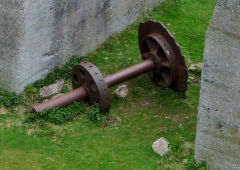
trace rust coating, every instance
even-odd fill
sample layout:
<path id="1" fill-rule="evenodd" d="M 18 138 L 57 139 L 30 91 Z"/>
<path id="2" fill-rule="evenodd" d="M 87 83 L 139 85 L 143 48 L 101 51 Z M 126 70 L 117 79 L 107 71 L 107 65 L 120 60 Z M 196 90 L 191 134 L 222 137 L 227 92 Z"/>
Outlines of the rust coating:
<path id="1" fill-rule="evenodd" d="M 148 73 L 153 80 L 162 86 L 172 88 L 179 92 L 185 92 L 187 89 L 187 85 L 188 75 L 184 57 L 179 46 L 174 38 L 161 23 L 149 20 L 147 23 L 141 23 L 139 29 L 139 45 L 143 62 L 139 63 L 108 76 L 104 79 L 101 73 L 95 65 L 89 62 L 82 62 L 74 67 L 72 71 L 72 84 L 74 90 L 59 97 L 33 107 L 31 111 L 38 113 L 46 109 L 50 109 L 56 107 L 64 107 L 76 101 L 85 99 L 92 105 L 98 103 L 102 112 L 107 112 L 110 108 L 110 97 L 108 88 L 112 87 L 118 84 L 138 76 L 144 73 Z"/>
<path id="2" fill-rule="evenodd" d="M 74 90 L 56 98 L 38 105 L 33 107 L 31 111 L 31 112 L 35 112 L 38 113 L 46 109 L 50 109 L 55 107 L 59 107 L 60 108 L 68 105 L 76 101 L 87 99 L 91 105 L 97 102 L 98 102 L 101 109 L 101 111 L 106 112 L 110 109 L 110 99 L 109 94 L 104 91 L 102 92 L 105 94 L 97 94 L 100 92 L 94 91 L 96 90 L 91 91 L 91 84 L 88 88 L 87 86 L 92 83 L 90 83 L 91 79 L 91 75 L 86 74 L 86 70 L 84 68 L 84 72 L 80 69 L 83 69 L 83 68 L 80 62 L 80 64 L 74 67 L 72 73 L 72 82 Z M 155 63 L 150 59 L 135 65 L 123 70 L 111 75 L 107 76 L 104 80 L 104 81 L 109 88 L 114 86 L 120 83 L 128 80 L 142 74 L 143 73 L 150 71 L 155 68 Z M 101 87 L 106 86 L 104 85 L 100 86 L 98 85 L 97 84 L 98 88 L 94 83 L 94 88 L 102 90 Z M 88 68 L 89 64 L 95 68 L 95 66 L 87 61 Z M 84 65 L 86 66 L 86 61 Z M 81 75 L 84 74 L 85 76 Z M 91 94 L 92 96 L 88 95 Z M 102 80 L 101 78 L 100 81 Z"/>
<path id="3" fill-rule="evenodd" d="M 59 108 L 72 104 L 75 101 L 81 100 L 87 98 L 88 96 L 88 95 L 84 87 L 82 87 L 74 90 L 56 98 L 52 99 L 51 100 L 40 104 L 35 106 L 31 109 L 31 113 L 32 112 L 38 113 L 44 110 L 49 109 L 56 107 L 60 107 Z"/>
<path id="4" fill-rule="evenodd" d="M 125 81 L 129 80 L 142 74 L 153 70 L 155 68 L 155 64 L 153 60 L 149 59 L 137 64 L 136 64 L 128 68 L 122 70 L 106 77 L 105 80 L 109 88 L 119 84 Z"/>
<path id="5" fill-rule="evenodd" d="M 185 92 L 187 89 L 187 83 L 188 77 L 187 68 L 184 57 L 178 44 L 175 39 L 163 24 L 155 21 L 150 20 L 147 22 L 141 23 L 139 27 L 139 46 L 143 59 L 152 58 L 157 65 L 155 70 L 151 74 L 150 72 L 150 77 L 156 82 L 165 87 L 169 87 L 179 92 Z"/>
<path id="6" fill-rule="evenodd" d="M 110 96 L 107 83 L 106 83 L 104 78 L 98 68 L 93 64 L 85 61 L 80 63 L 74 67 L 73 66 L 72 73 L 72 84 L 74 89 L 84 86 L 87 92 L 88 96 L 88 101 L 90 105 L 93 105 L 97 103 L 99 104 L 99 107 L 102 112 L 106 112 L 109 111 L 110 107 Z"/>

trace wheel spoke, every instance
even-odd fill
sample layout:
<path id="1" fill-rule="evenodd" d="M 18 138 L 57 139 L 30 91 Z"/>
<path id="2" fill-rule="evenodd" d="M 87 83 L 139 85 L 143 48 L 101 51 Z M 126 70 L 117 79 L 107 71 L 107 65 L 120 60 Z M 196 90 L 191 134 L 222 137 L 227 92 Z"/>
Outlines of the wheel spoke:
<path id="1" fill-rule="evenodd" d="M 170 70 L 164 70 L 161 74 L 167 86 L 170 86 L 172 82 L 172 78 Z"/>
<path id="2" fill-rule="evenodd" d="M 157 54 L 158 50 L 159 47 L 157 43 L 150 39 L 146 39 L 146 41 L 148 48 L 149 49 L 151 53 L 156 54 Z"/>
<path id="3" fill-rule="evenodd" d="M 149 54 L 151 53 L 147 52 L 142 54 L 142 57 L 145 61 L 145 59 L 149 58 Z"/>
<path id="4" fill-rule="evenodd" d="M 170 69 L 170 66 L 169 61 L 166 60 L 161 62 L 161 66 L 165 68 Z"/>

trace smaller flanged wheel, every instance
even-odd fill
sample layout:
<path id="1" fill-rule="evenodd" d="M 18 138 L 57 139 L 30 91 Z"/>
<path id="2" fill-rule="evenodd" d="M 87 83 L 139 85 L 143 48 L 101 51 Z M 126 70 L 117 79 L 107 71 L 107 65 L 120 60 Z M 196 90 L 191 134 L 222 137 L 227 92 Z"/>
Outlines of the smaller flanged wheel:
<path id="1" fill-rule="evenodd" d="M 162 86 L 166 87 L 170 87 L 179 92 L 185 92 L 187 89 L 187 82 L 188 78 L 187 69 L 184 57 L 179 46 L 174 38 L 164 26 L 159 22 L 151 21 L 151 20 L 145 23 L 141 23 L 139 29 L 139 45 L 143 61 L 149 58 L 152 58 L 156 65 L 156 69 L 150 73 L 150 77 L 156 82 Z"/>
<path id="2" fill-rule="evenodd" d="M 72 73 L 72 84 L 74 89 L 78 88 L 82 86 L 84 87 L 88 94 L 88 101 L 90 105 L 99 104 L 99 109 L 100 107 L 101 112 L 108 112 L 110 108 L 110 96 L 109 92 L 108 87 L 104 79 L 104 78 L 98 68 L 93 64 L 85 61 L 80 63 L 74 67 L 73 66 Z"/>

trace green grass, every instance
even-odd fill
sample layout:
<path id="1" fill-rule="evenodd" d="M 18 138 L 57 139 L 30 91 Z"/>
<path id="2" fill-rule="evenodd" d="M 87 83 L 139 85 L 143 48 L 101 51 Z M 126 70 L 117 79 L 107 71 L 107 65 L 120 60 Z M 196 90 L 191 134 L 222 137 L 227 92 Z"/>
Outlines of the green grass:
<path id="1" fill-rule="evenodd" d="M 12 92 L 8 92 L 3 90 L 0 90 L 0 106 L 3 106 L 9 108 L 13 106 L 14 106 L 18 105 L 23 104 L 23 98 L 22 100 L 21 96 L 19 96 Z"/>
<path id="2" fill-rule="evenodd" d="M 47 117 L 31 117 L 27 114 L 17 114 L 30 108 L 31 104 L 38 102 L 39 88 L 52 83 L 59 79 L 64 79 L 69 85 L 70 79 L 71 67 L 81 60 L 88 60 L 97 65 L 104 75 L 109 74 L 140 61 L 137 37 L 137 30 L 140 22 L 150 19 L 163 22 L 175 36 L 183 51 L 188 65 L 202 61 L 204 45 L 205 33 L 215 5 L 215 0 L 166 0 L 161 5 L 148 12 L 122 33 L 114 35 L 95 51 L 82 59 L 75 57 L 65 66 L 58 68 L 45 79 L 28 86 L 25 91 L 20 97 L 10 94 L 1 93 L 9 102 L 5 103 L 0 99 L 0 104 L 5 107 L 12 106 L 5 114 L 0 114 L 0 169 L 132 169 L 204 169 L 204 164 L 197 165 L 194 161 L 193 154 L 196 126 L 197 111 L 200 86 L 198 82 L 190 82 L 185 98 L 168 89 L 161 88 L 152 83 L 146 74 L 127 82 L 131 89 L 128 97 L 124 99 L 117 99 L 111 94 L 112 107 L 108 116 L 99 118 L 99 114 L 96 109 L 77 103 L 62 110 L 57 109 L 46 113 Z M 165 137 L 170 143 L 171 150 L 166 156 L 161 157 L 152 151 L 152 143 L 160 137 Z M 191 76 L 200 77 L 195 73 L 190 73 Z M 56 113 L 55 117 L 52 113 Z"/>

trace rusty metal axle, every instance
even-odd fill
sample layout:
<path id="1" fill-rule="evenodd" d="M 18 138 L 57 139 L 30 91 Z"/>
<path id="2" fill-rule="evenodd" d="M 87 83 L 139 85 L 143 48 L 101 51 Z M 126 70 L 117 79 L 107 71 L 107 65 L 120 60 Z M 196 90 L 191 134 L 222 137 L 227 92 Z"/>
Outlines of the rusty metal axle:
<path id="1" fill-rule="evenodd" d="M 139 28 L 139 44 L 142 58 L 144 61 L 115 73 L 104 78 L 101 73 L 95 65 L 89 62 L 82 62 L 73 68 L 72 73 L 72 84 L 74 90 L 56 98 L 33 107 L 31 111 L 38 113 L 46 109 L 50 109 L 56 107 L 63 107 L 80 100 L 86 99 L 91 105 L 98 103 L 101 111 L 106 113 L 110 108 L 110 96 L 108 88 L 110 88 L 123 82 L 131 79 L 145 73 L 149 73 L 150 77 L 156 82 L 162 86 L 172 88 L 180 92 L 185 92 L 187 88 L 187 69 L 184 58 L 178 45 L 173 37 L 161 23 L 153 21 L 149 21 L 141 24 Z"/>
<path id="2" fill-rule="evenodd" d="M 155 64 L 151 58 L 140 63 L 123 70 L 115 73 L 106 77 L 105 80 L 109 88 L 138 76 L 144 73 L 151 71 L 155 68 Z M 35 112 L 37 113 L 43 111 L 43 110 L 52 108 L 57 107 L 63 107 L 69 105 L 75 101 L 83 100 L 88 98 L 88 94 L 86 88 L 88 88 L 83 86 L 75 89 L 74 90 L 63 95 L 46 102 L 33 107 L 31 112 Z"/>

